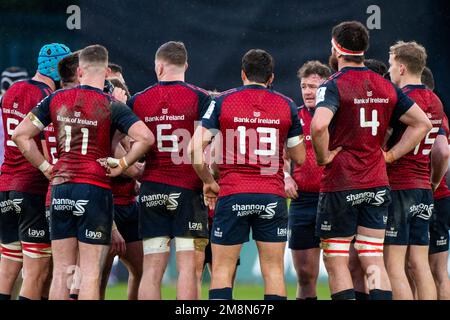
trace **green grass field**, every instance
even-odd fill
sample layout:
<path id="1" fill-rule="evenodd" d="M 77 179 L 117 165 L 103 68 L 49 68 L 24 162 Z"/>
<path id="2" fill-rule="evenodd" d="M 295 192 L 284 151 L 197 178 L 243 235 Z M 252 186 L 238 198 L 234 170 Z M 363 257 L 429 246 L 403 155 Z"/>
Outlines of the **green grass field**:
<path id="1" fill-rule="evenodd" d="M 260 285 L 248 285 L 242 284 L 236 286 L 234 290 L 234 299 L 239 300 L 257 300 L 263 298 L 263 287 Z M 126 300 L 126 284 L 123 283 L 108 287 L 106 294 L 106 300 Z M 318 282 L 318 299 L 322 300 L 326 300 L 330 299 L 330 295 L 328 285 L 326 282 Z M 175 286 L 165 285 L 162 289 L 162 295 L 164 300 L 174 300 L 176 297 L 176 290 Z M 295 285 L 288 284 L 287 288 L 288 294 L 288 299 L 295 299 L 296 289 Z M 208 295 L 208 284 L 202 287 L 202 299 L 207 299 Z"/>

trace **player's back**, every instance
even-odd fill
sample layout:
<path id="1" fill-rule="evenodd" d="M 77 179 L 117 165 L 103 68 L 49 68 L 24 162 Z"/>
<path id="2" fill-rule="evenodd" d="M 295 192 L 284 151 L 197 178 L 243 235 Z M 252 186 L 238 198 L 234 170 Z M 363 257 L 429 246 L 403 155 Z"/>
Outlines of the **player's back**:
<path id="1" fill-rule="evenodd" d="M 423 110 L 428 117 L 433 127 L 417 146 L 411 151 L 387 167 L 390 184 L 393 190 L 411 189 L 415 188 L 426 189 L 431 189 L 430 180 L 430 152 L 433 144 L 443 123 L 444 113 L 442 104 L 438 97 L 430 90 L 423 85 L 408 85 L 403 88 L 403 92 L 408 96 L 415 101 L 418 106 Z M 398 124 L 394 128 L 392 137 L 388 143 L 388 147 L 390 147 L 399 141 L 406 128 L 403 124 Z"/>
<path id="2" fill-rule="evenodd" d="M 398 93 L 393 84 L 374 72 L 366 68 L 355 68 L 347 67 L 333 75 L 327 82 L 332 82 L 332 85 L 328 84 L 327 90 L 336 90 L 338 108 L 329 127 L 330 137 L 329 149 L 333 150 L 338 147 L 342 146 L 342 151 L 334 158 L 333 162 L 325 167 L 320 191 L 327 192 L 370 188 L 388 185 L 385 161 L 381 149 L 390 120 L 398 101 Z M 317 96 L 317 106 L 323 101 L 326 94 L 325 87 L 320 87 Z"/>
<path id="3" fill-rule="evenodd" d="M 142 181 L 148 181 L 167 184 L 190 189 L 200 189 L 202 184 L 190 163 L 187 147 L 194 132 L 196 122 L 200 120 L 202 114 L 209 104 L 210 98 L 206 91 L 182 81 L 161 82 L 135 95 L 129 103 L 134 112 L 156 136 L 156 143 L 147 154 L 145 170 L 142 177 Z"/>
<path id="4" fill-rule="evenodd" d="M 231 90 L 216 98 L 214 108 L 218 108 L 218 116 L 222 142 L 222 158 L 219 165 L 220 177 L 220 197 L 238 193 L 264 193 L 273 194 L 285 197 L 283 171 L 283 149 L 294 120 L 298 122 L 297 108 L 291 99 L 271 90 L 259 85 L 247 85 L 236 89 Z M 208 110 L 204 117 L 208 117 Z"/>
<path id="5" fill-rule="evenodd" d="M 40 194 L 44 194 L 48 184 L 48 180 L 45 177 L 38 169 L 33 167 L 30 162 L 26 159 L 16 145 L 11 139 L 15 129 L 31 110 L 45 97 L 50 94 L 52 90 L 44 83 L 32 80 L 25 80 L 14 83 L 5 94 L 2 99 L 2 111 L 4 134 L 5 138 L 4 143 L 5 156 L 1 171 L 0 186 L 0 191 L 7 191 L 12 190 Z M 35 141 L 42 152 L 42 149 L 39 137 L 35 137 Z"/>
<path id="6" fill-rule="evenodd" d="M 109 188 L 109 179 L 106 175 L 106 171 L 97 160 L 110 156 L 111 132 L 111 98 L 98 89 L 88 86 L 81 86 L 70 89 L 57 91 L 49 97 L 48 101 L 51 118 L 57 138 L 57 153 L 59 158 L 54 168 L 52 180 L 52 186 L 68 182 L 75 183 L 87 183 Z"/>

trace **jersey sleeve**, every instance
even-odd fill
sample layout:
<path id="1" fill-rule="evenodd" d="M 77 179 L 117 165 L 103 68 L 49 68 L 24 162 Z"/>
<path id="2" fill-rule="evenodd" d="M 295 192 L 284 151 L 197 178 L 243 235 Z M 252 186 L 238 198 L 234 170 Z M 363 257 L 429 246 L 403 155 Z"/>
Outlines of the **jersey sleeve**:
<path id="1" fill-rule="evenodd" d="M 292 102 L 288 105 L 290 106 L 291 119 L 292 123 L 290 128 L 288 132 L 288 139 L 294 137 L 296 137 L 303 134 L 303 132 L 299 117 L 298 110 L 297 106 Z"/>
<path id="2" fill-rule="evenodd" d="M 51 123 L 50 105 L 51 99 L 53 95 L 51 95 L 46 97 L 37 104 L 37 106 L 32 109 L 29 115 L 30 118 L 33 124 L 41 130 L 41 131 Z"/>
<path id="3" fill-rule="evenodd" d="M 201 120 L 201 123 L 202 127 L 209 129 L 215 129 L 219 130 L 220 128 L 219 117 L 220 117 L 221 105 L 220 101 L 216 100 L 212 100 L 209 105 Z"/>
<path id="4" fill-rule="evenodd" d="M 133 110 L 136 99 L 138 96 L 138 94 L 133 95 L 129 100 L 128 98 L 127 104 L 130 109 Z"/>
<path id="5" fill-rule="evenodd" d="M 209 106 L 210 106 L 212 100 L 210 95 L 201 91 L 199 91 L 197 92 L 199 101 L 198 100 L 199 115 L 200 119 L 202 118 L 207 111 Z"/>
<path id="6" fill-rule="evenodd" d="M 396 87 L 395 88 L 397 96 L 397 102 L 394 108 L 394 111 L 392 117 L 392 121 L 396 121 L 414 105 L 414 101 L 405 94 L 400 88 Z"/>
<path id="7" fill-rule="evenodd" d="M 111 104 L 111 121 L 113 126 L 117 129 L 123 133 L 127 134 L 130 127 L 135 123 L 139 121 L 138 117 L 135 115 L 127 105 L 117 101 L 113 101 Z"/>
<path id="8" fill-rule="evenodd" d="M 339 99 L 340 101 L 339 92 L 335 81 L 327 81 L 318 88 L 316 95 L 316 108 L 320 107 L 324 107 L 329 109 L 335 114 L 339 107 Z"/>

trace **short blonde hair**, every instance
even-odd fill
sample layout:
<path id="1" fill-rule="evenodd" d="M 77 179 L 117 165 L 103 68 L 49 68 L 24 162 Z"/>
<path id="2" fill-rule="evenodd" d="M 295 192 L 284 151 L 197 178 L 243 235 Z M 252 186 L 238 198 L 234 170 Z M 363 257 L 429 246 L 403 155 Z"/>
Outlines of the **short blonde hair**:
<path id="1" fill-rule="evenodd" d="M 399 41 L 394 45 L 390 47 L 390 51 L 389 53 L 393 55 L 395 60 L 405 65 L 410 73 L 417 75 L 421 75 L 426 65 L 427 56 L 426 49 L 420 44 L 414 41 L 409 42 Z"/>

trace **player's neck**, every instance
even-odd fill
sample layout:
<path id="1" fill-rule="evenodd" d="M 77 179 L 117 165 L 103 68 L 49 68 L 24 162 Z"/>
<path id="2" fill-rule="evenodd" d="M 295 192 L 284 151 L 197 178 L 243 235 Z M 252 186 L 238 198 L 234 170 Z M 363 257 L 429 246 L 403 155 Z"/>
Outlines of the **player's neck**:
<path id="1" fill-rule="evenodd" d="M 158 80 L 159 82 L 163 81 L 164 82 L 181 81 L 184 82 L 185 80 L 185 75 L 184 73 L 180 74 L 175 74 L 176 73 L 172 74 L 165 74 L 159 77 Z"/>
<path id="2" fill-rule="evenodd" d="M 54 81 L 50 78 L 43 75 L 38 72 L 36 72 L 36 73 L 32 79 L 32 80 L 44 83 L 45 84 L 51 88 L 53 90 L 55 90 L 55 85 Z"/>
<path id="3" fill-rule="evenodd" d="M 267 87 L 268 86 L 264 83 L 253 82 L 246 79 L 247 80 L 243 80 L 243 84 L 246 85 L 258 85 L 263 87 Z"/>
<path id="4" fill-rule="evenodd" d="M 103 90 L 105 83 L 105 79 L 104 75 L 102 76 L 96 76 L 82 77 L 80 80 L 80 85 L 85 85 L 96 88 L 102 90 Z"/>
<path id="5" fill-rule="evenodd" d="M 339 61 L 338 67 L 339 71 L 344 68 L 347 67 L 365 67 L 364 63 L 359 63 L 351 62 L 343 60 L 341 61 Z"/>
<path id="6" fill-rule="evenodd" d="M 412 75 L 404 75 L 400 80 L 399 87 L 402 88 L 408 85 L 420 85 L 422 84 L 421 77 L 416 76 Z"/>

